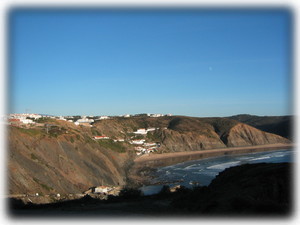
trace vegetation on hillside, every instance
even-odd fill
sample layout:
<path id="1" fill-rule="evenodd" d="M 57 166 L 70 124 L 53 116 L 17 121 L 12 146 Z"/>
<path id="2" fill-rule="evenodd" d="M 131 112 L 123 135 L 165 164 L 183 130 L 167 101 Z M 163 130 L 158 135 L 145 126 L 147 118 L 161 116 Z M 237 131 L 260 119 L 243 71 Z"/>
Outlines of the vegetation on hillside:
<path id="1" fill-rule="evenodd" d="M 114 142 L 113 140 L 109 139 L 107 140 L 97 140 L 98 143 L 101 147 L 111 150 L 121 153 L 124 153 L 126 150 L 125 146 L 122 143 L 118 142 Z"/>

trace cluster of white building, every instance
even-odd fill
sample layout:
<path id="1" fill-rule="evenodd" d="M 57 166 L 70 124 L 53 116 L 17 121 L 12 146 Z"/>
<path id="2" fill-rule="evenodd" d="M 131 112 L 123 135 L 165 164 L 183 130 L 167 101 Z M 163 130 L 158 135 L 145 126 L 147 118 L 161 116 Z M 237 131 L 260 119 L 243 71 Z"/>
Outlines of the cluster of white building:
<path id="1" fill-rule="evenodd" d="M 73 123 L 76 125 L 83 125 L 92 127 L 91 123 L 94 123 L 96 119 L 97 120 L 101 120 L 112 119 L 108 116 L 100 116 L 94 120 L 95 119 L 89 119 L 85 116 L 82 116 L 81 119 L 79 119 Z M 68 120 L 68 121 L 73 122 L 72 120 Z"/>
<path id="2" fill-rule="evenodd" d="M 9 117 L 7 118 L 24 118 L 29 117 L 34 119 L 38 119 L 43 117 L 42 115 L 38 114 L 33 114 L 26 113 L 22 114 L 9 114 Z"/>
<path id="3" fill-rule="evenodd" d="M 35 124 L 34 120 L 42 117 L 44 116 L 37 114 L 33 114 L 26 113 L 22 114 L 9 114 L 5 120 L 6 120 L 8 124 L 17 124 L 15 123 L 22 124 Z M 27 119 L 30 118 L 32 119 Z"/>
<path id="4" fill-rule="evenodd" d="M 137 146 L 134 148 L 136 152 L 137 155 L 147 154 L 157 151 L 157 149 L 160 145 L 157 143 L 148 143 L 144 142 L 144 143 L 140 145 L 142 146 Z"/>
<path id="5" fill-rule="evenodd" d="M 135 149 L 137 155 L 148 154 L 157 151 L 157 148 L 160 147 L 160 143 L 156 143 L 152 142 L 153 143 L 147 143 L 145 139 L 133 139 L 129 141 L 129 144 L 133 145 L 137 145 L 134 147 L 134 151 Z M 144 129 L 146 128 L 141 128 L 136 131 L 132 133 L 137 134 L 139 134 L 146 135 L 148 132 L 153 131 L 160 128 L 152 128 Z M 103 135 L 101 136 L 93 136 L 93 139 L 96 140 L 105 140 L 110 139 L 110 137 Z M 126 140 L 122 138 L 116 138 L 118 139 L 113 139 L 114 142 L 123 142 Z"/>
<path id="6" fill-rule="evenodd" d="M 31 113 L 24 113 L 22 114 L 9 114 L 8 116 L 4 116 L 1 118 L 1 122 L 4 123 L 11 124 L 11 122 L 17 122 L 25 124 L 35 124 L 34 120 L 44 117 L 60 120 L 71 122 L 75 124 L 75 125 L 79 125 L 92 126 L 91 124 L 96 121 L 99 120 L 103 120 L 110 119 L 113 117 L 107 116 L 100 116 L 96 119 L 93 115 L 88 117 L 94 117 L 94 119 L 90 119 L 86 116 L 82 116 L 81 118 L 76 121 L 73 120 L 74 116 L 55 116 L 43 115 Z M 152 117 L 172 116 L 172 114 L 149 114 L 148 112 L 147 116 Z M 138 134 L 145 134 L 149 131 L 152 131 L 150 130 L 140 129 L 135 133 Z M 138 114 L 134 115 L 126 114 L 121 116 L 122 117 L 128 118 L 133 116 L 137 116 Z M 29 118 L 31 119 L 26 119 Z"/>
<path id="7" fill-rule="evenodd" d="M 159 117 L 168 116 L 172 116 L 172 114 L 153 114 L 147 113 L 147 116 L 150 117 Z M 122 117 L 129 118 L 129 117 L 141 115 L 139 114 L 132 115 L 130 114 L 127 114 L 119 116 Z"/>
<path id="8" fill-rule="evenodd" d="M 135 145 L 140 145 L 133 148 L 135 149 L 137 155 L 148 154 L 157 151 L 157 148 L 160 147 L 160 144 L 156 143 L 147 143 L 145 139 L 134 139 L 130 141 L 129 142 L 129 143 Z M 137 134 L 145 135 L 149 132 L 154 131 L 160 128 L 150 128 L 144 129 L 146 128 L 141 128 L 136 131 L 132 133 Z"/>

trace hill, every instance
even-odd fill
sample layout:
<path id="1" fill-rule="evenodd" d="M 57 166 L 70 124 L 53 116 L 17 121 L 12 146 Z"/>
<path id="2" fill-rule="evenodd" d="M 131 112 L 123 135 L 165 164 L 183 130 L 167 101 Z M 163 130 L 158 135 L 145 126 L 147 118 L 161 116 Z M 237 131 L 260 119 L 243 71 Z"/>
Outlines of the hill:
<path id="1" fill-rule="evenodd" d="M 217 176 L 208 187 L 198 188 L 185 194 L 173 201 L 172 205 L 183 213 L 187 213 L 197 214 L 226 216 L 231 215 L 239 216 L 244 215 L 254 215 L 258 216 L 267 215 L 287 215 L 291 213 L 292 205 L 292 182 L 291 178 L 292 172 L 292 165 L 288 163 L 260 163 L 256 164 L 247 164 L 226 169 Z"/>
<path id="2" fill-rule="evenodd" d="M 19 127 L 9 126 L 8 131 L 8 171 L 9 194 L 33 194 L 37 193 L 41 195 L 61 193 L 59 194 L 82 193 L 91 187 L 100 185 L 117 186 L 127 185 L 127 173 L 137 155 L 134 147 L 139 146 L 129 143 L 135 139 L 145 139 L 147 143 L 159 143 L 155 153 L 194 151 L 206 149 L 214 149 L 235 146 L 249 146 L 280 143 L 289 143 L 290 141 L 280 136 L 262 131 L 237 121 L 225 118 L 202 118 L 179 116 L 174 116 L 154 118 L 142 116 L 131 118 L 116 118 L 94 122 L 93 127 L 85 126 L 76 126 L 70 122 L 56 120 L 44 121 L 38 124 L 25 127 Z M 133 134 L 139 128 L 154 128 L 146 134 Z M 93 136 L 105 135 L 111 139 L 105 140 L 94 140 Z M 123 138 L 122 142 L 115 141 Z"/>
<path id="3" fill-rule="evenodd" d="M 293 123 L 293 117 L 291 116 L 258 116 L 246 114 L 241 114 L 239 115 L 232 116 L 227 118 L 235 120 L 247 124 L 256 128 L 267 132 L 276 134 L 289 139 L 292 140 L 293 136 L 292 137 Z"/>
<path id="4" fill-rule="evenodd" d="M 131 134 L 139 128 L 146 128 L 153 127 L 158 128 L 154 132 L 150 132 L 144 137 L 150 141 L 158 142 L 162 143 L 159 153 L 183 151 L 189 151 L 239 146 L 245 146 L 269 144 L 280 143 L 289 143 L 290 141 L 280 136 L 265 132 L 232 119 L 224 118 L 203 118 L 179 116 L 172 116 L 170 117 L 153 118 L 149 117 L 125 118 L 119 118 L 108 120 L 99 121 L 94 124 L 96 130 L 111 136 L 121 136 L 126 138 L 130 138 Z"/>

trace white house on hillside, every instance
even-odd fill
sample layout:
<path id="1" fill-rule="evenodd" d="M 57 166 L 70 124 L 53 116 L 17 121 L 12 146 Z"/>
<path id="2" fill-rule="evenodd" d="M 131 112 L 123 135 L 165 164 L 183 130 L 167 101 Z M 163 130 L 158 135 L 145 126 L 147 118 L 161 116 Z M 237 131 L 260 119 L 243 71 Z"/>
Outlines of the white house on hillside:
<path id="1" fill-rule="evenodd" d="M 139 134 L 147 134 L 147 130 L 143 128 L 141 129 L 139 129 L 135 132 L 132 133 Z"/>
<path id="2" fill-rule="evenodd" d="M 141 139 L 139 140 L 133 140 L 129 142 L 132 144 L 143 144 L 145 141 L 145 139 Z"/>

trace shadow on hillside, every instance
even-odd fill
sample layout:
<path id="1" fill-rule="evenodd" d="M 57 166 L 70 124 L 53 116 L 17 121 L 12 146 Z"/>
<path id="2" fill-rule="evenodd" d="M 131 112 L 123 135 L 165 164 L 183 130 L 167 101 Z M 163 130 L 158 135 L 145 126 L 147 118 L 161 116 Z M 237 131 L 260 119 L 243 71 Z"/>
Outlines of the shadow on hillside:
<path id="1" fill-rule="evenodd" d="M 278 217 L 285 218 L 292 215 L 292 206 L 291 195 L 292 191 L 291 176 L 291 163 L 260 163 L 258 164 L 248 164 L 229 168 L 220 173 L 212 182 L 209 186 L 197 187 L 191 190 L 184 187 L 178 188 L 176 192 L 171 192 L 169 186 L 165 186 L 159 194 L 148 196 L 143 196 L 139 190 L 127 188 L 121 191 L 120 196 L 108 196 L 107 200 L 96 199 L 88 195 L 80 199 L 53 203 L 49 204 L 24 204 L 21 200 L 13 199 L 9 199 L 8 204 L 9 213 L 11 217 L 16 218 L 24 217 L 28 218 L 55 217 L 74 217 L 83 216 L 109 218 L 113 219 L 126 217 L 158 217 L 187 217 L 191 218 L 196 217 L 211 217 L 215 218 L 227 216 L 240 217 Z"/>

